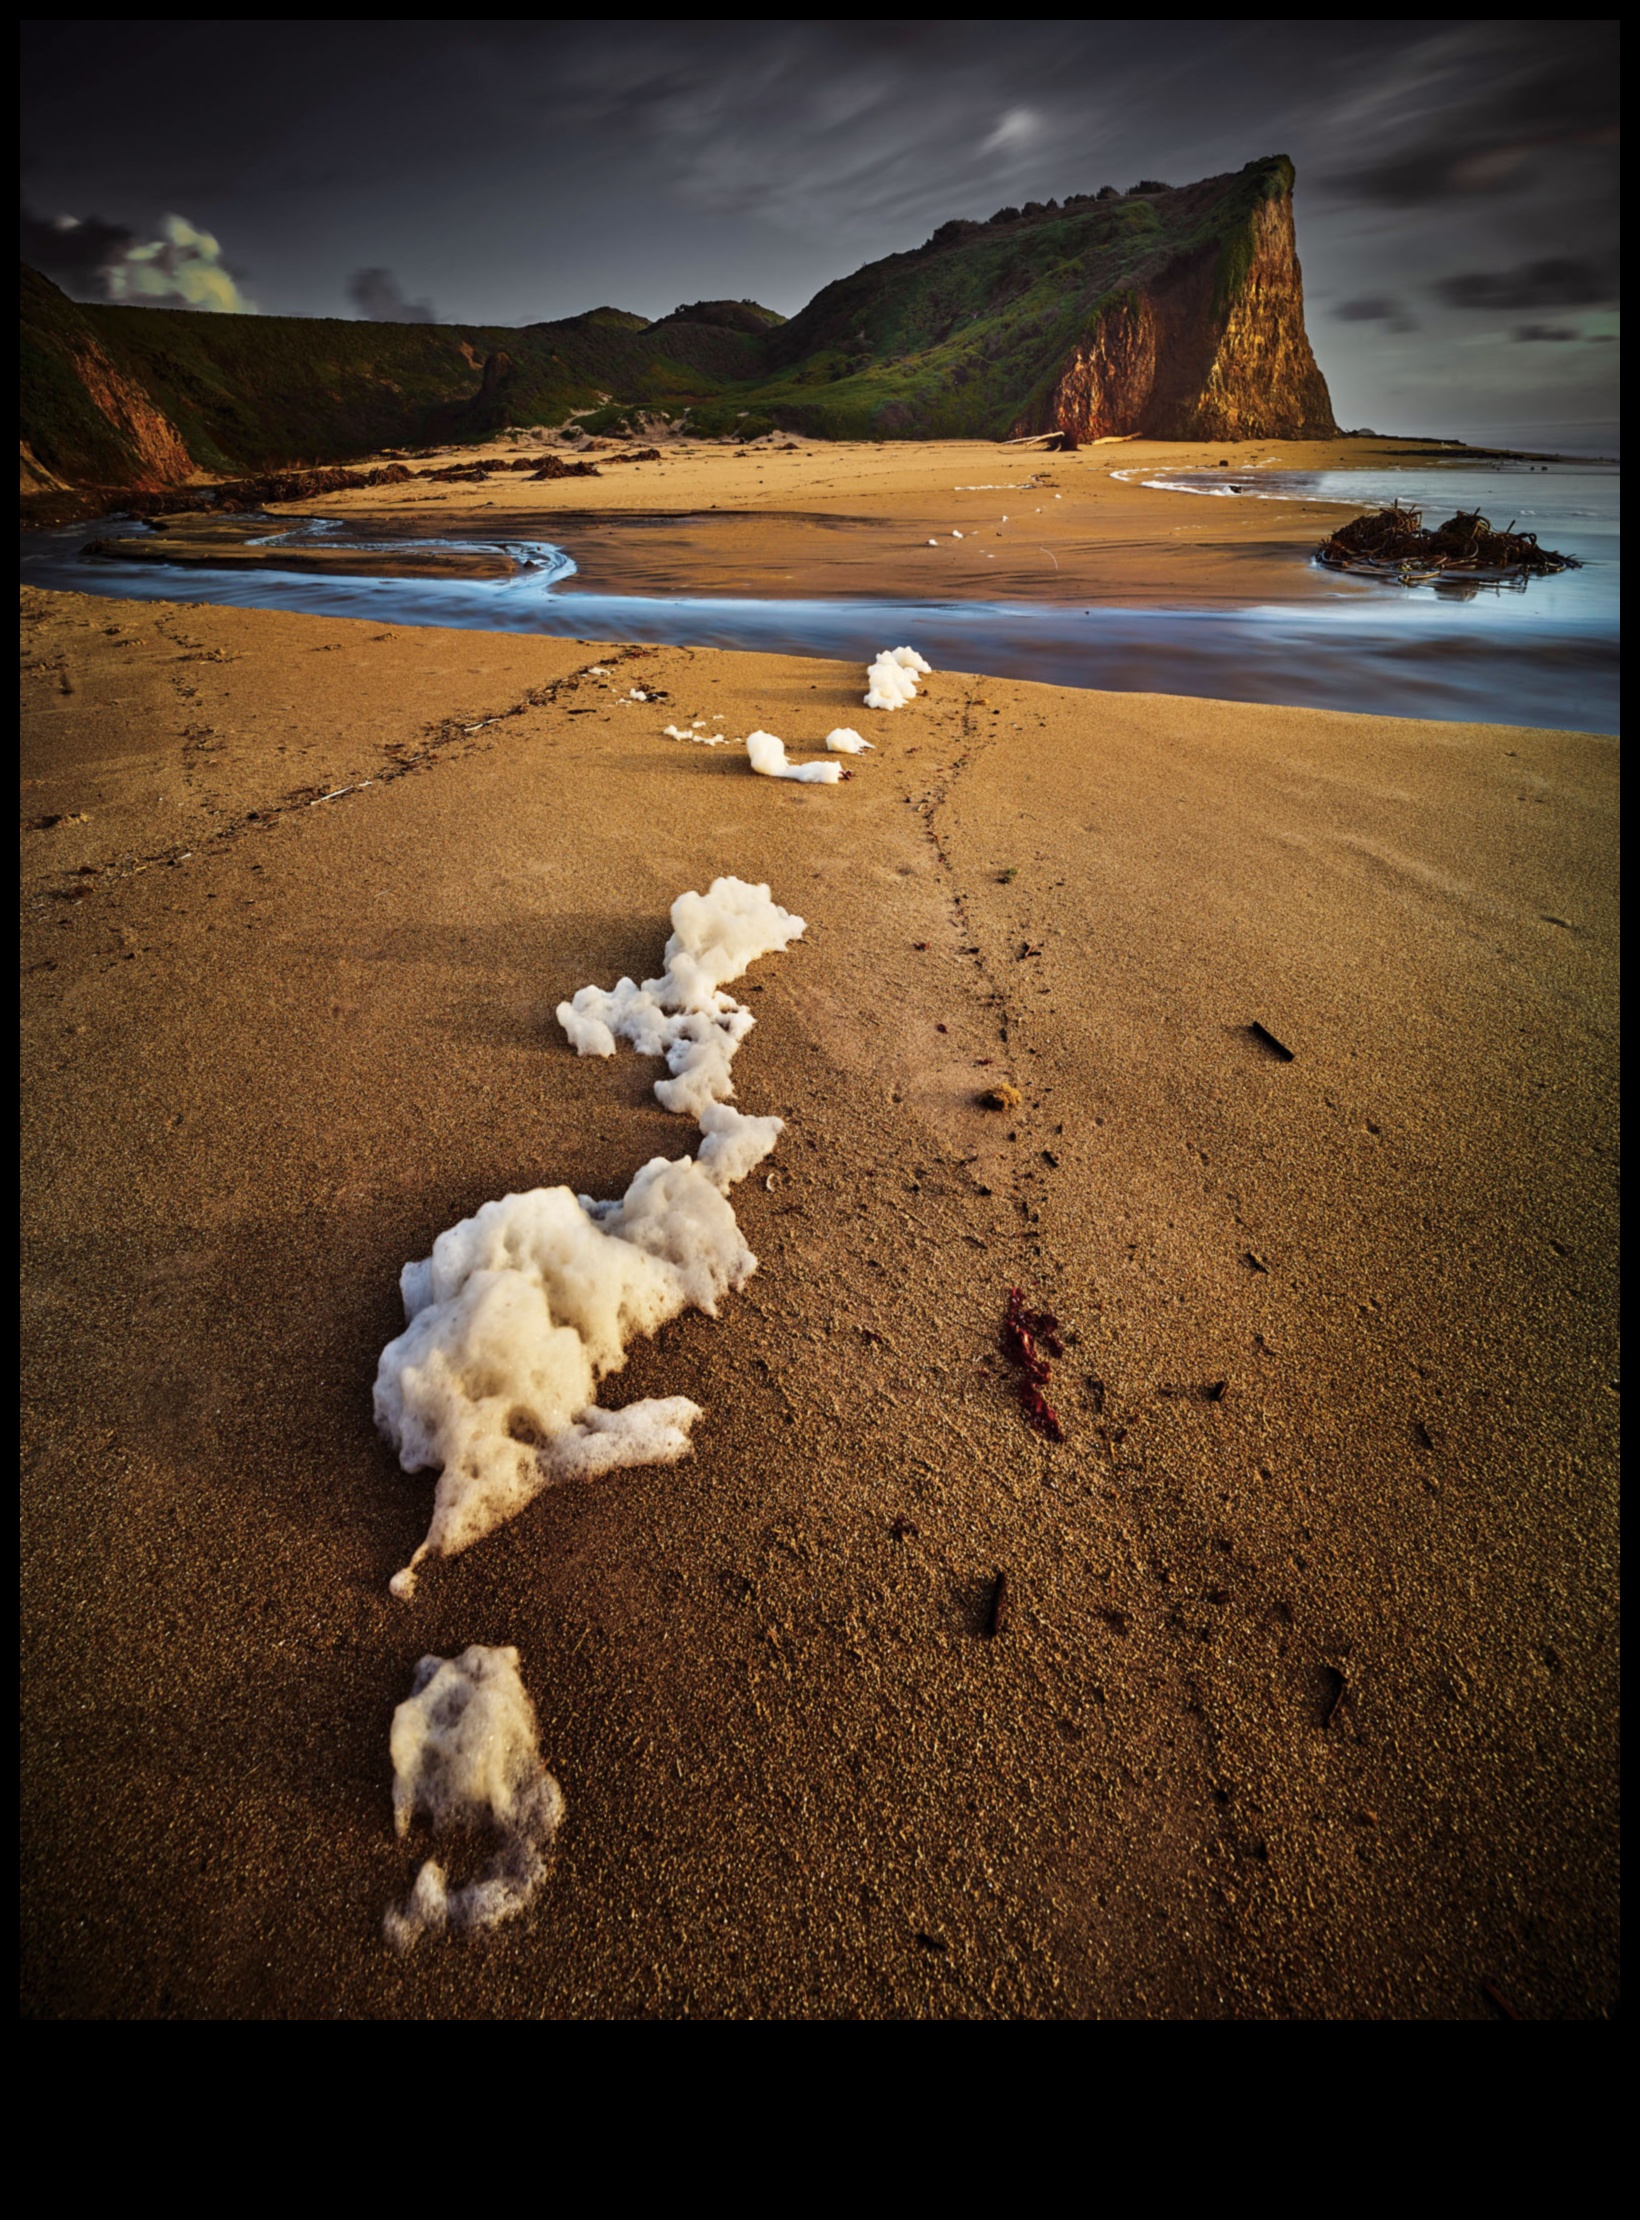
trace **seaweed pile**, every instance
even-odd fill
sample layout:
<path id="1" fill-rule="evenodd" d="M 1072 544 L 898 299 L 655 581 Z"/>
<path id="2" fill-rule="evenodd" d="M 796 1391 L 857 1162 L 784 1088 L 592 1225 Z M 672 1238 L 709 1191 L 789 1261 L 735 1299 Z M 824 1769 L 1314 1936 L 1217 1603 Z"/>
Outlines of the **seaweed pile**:
<path id="1" fill-rule="evenodd" d="M 1540 548 L 1535 533 L 1517 533 L 1512 525 L 1500 532 L 1479 512 L 1459 512 L 1434 529 L 1423 528 L 1421 508 L 1399 504 L 1350 521 L 1316 550 L 1316 560 L 1327 567 L 1386 577 L 1405 585 L 1438 584 L 1446 580 L 1522 583 L 1531 575 L 1548 575 L 1580 566 L 1576 558 Z"/>

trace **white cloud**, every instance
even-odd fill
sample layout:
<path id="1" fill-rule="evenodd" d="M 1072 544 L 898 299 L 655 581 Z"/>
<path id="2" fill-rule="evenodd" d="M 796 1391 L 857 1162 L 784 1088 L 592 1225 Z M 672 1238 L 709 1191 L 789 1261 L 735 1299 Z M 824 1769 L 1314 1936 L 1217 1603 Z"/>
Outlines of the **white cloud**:
<path id="1" fill-rule="evenodd" d="M 1007 110 L 981 145 L 979 151 L 983 155 L 1016 150 L 1030 144 L 1040 136 L 1044 126 L 1043 120 L 1037 111 L 1028 107 L 1020 106 Z"/>
<path id="2" fill-rule="evenodd" d="M 116 301 L 176 300 L 196 309 L 237 314 L 256 314 L 256 305 L 242 294 L 234 277 L 222 263 L 219 241 L 178 214 L 164 217 L 160 239 L 126 248 L 103 267 L 108 297 Z"/>

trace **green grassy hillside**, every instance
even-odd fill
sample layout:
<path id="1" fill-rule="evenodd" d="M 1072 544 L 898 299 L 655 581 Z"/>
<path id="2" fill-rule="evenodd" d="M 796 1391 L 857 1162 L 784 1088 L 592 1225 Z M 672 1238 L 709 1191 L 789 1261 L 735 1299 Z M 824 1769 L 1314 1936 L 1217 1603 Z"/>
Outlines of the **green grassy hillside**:
<path id="1" fill-rule="evenodd" d="M 917 251 L 891 256 L 827 287 L 768 343 L 772 374 L 747 399 L 784 426 L 832 437 L 1004 436 L 1053 385 L 1070 350 L 1107 310 L 1193 263 L 1212 262 L 1216 305 L 1227 306 L 1251 262 L 1254 215 L 1263 202 L 1291 193 L 1294 171 L 1285 157 L 1272 157 L 1230 176 L 1179 189 L 1100 199 L 1089 196 L 1004 215 L 985 224 L 950 222 Z"/>
<path id="2" fill-rule="evenodd" d="M 633 409 L 662 409 L 706 433 L 754 434 L 777 425 L 825 437 L 997 437 L 1063 410 L 1066 372 L 1099 384 L 1100 423 L 1168 430 L 1238 412 L 1278 430 L 1330 425 L 1325 389 L 1305 338 L 1291 220 L 1292 164 L 1273 156 L 1216 179 L 1002 210 L 987 223 L 947 222 L 920 249 L 888 257 L 828 286 L 790 323 L 749 302 L 695 302 L 656 322 L 612 309 L 520 328 L 223 315 L 72 303 L 36 272 L 23 271 L 22 435 L 45 468 L 77 485 L 164 485 L 194 466 L 228 474 L 350 459 L 382 448 L 486 437 L 502 427 L 555 424 L 580 411 L 593 429 L 629 428 Z M 1133 376 L 1131 332 L 1143 326 L 1151 356 Z"/>
<path id="3" fill-rule="evenodd" d="M 484 436 L 506 424 L 560 423 L 570 411 L 594 409 L 610 398 L 680 408 L 756 377 L 763 365 L 763 334 L 780 322 L 771 312 L 711 302 L 656 323 L 611 308 L 522 329 L 211 314 L 73 303 L 45 278 L 23 269 L 21 434 L 45 467 L 76 483 L 132 484 L 146 475 L 139 445 L 109 412 L 109 378 L 175 429 L 198 468 L 229 473 L 347 459 L 385 447 Z"/>

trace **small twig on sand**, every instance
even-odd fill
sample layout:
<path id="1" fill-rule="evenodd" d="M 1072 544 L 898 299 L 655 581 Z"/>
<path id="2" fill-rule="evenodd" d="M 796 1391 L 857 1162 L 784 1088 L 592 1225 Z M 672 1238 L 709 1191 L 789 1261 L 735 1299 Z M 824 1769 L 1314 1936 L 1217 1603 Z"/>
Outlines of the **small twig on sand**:
<path id="1" fill-rule="evenodd" d="M 998 1571 L 987 1602 L 984 1631 L 988 1639 L 993 1639 L 1005 1632 L 1012 1617 L 1012 1598 L 1006 1572 Z"/>

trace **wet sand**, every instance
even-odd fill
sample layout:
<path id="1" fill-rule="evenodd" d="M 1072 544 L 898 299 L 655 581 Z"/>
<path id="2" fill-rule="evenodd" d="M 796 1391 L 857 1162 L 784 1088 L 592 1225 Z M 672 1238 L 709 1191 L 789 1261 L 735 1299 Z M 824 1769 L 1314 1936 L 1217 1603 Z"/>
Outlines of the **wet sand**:
<path id="1" fill-rule="evenodd" d="M 357 549 L 272 543 L 267 517 L 222 519 L 202 516 L 171 519 L 156 532 L 113 532 L 89 542 L 86 550 L 107 561 L 214 571 L 254 570 L 321 575 L 500 580 L 515 577 L 523 566 L 502 552 L 481 548 L 470 549 L 395 547 L 374 549 L 365 557 Z"/>
<path id="2" fill-rule="evenodd" d="M 1600 2017 L 1616 2007 L 1615 741 L 1089 691 L 938 673 L 915 708 L 870 717 L 857 668 L 771 656 L 593 644 L 24 593 L 24 2012 L 37 2016 L 1475 2016 Z M 385 1585 L 425 1529 L 432 1477 L 403 1475 L 370 1424 L 375 1357 L 399 1327 L 398 1267 L 484 1199 L 540 1183 L 608 1193 L 695 1133 L 654 1104 L 651 1062 L 577 1060 L 551 1014 L 578 985 L 656 969 L 671 899 L 723 871 L 768 882 L 810 933 L 751 972 L 739 1099 L 790 1121 L 771 1168 L 734 1197 L 762 1270 L 717 1323 L 690 1314 L 640 1350 L 603 1399 L 686 1393 L 706 1407 L 690 1462 L 556 1491 L 396 1605 Z M 516 1642 L 570 1815 L 537 1908 L 484 1943 L 389 1956 L 379 1926 L 427 1845 L 392 1840 L 386 1730 L 418 1656 Z M 883 743 L 839 789 L 787 788 L 659 729 L 713 710 L 802 744 L 847 721 Z M 997 1349 L 1008 1286 L 1053 1304 L 1073 1339 L 1053 1383 L 1063 1447 L 1027 1430 Z M 1227 504 L 1169 502 L 1183 550 L 1209 568 Z M 1024 1096 L 1011 1116 L 975 1102 L 1004 1075 Z M 1002 1633 L 984 1632 L 998 1572 L 1013 1602 Z"/>
<path id="3" fill-rule="evenodd" d="M 480 486 L 419 480 L 275 506 L 269 514 L 336 516 L 388 533 L 476 530 L 503 538 L 562 537 L 579 568 L 571 590 L 1086 602 L 1223 604 L 1336 596 L 1339 581 L 1306 559 L 1346 512 L 1336 502 L 1191 500 L 1133 482 L 1117 473 L 1214 468 L 1222 459 L 1252 480 L 1260 470 L 1358 469 L 1462 461 L 1465 453 L 1410 441 L 1364 439 L 1215 445 L 1135 441 L 1093 446 L 1066 456 L 981 442 L 783 443 L 737 451 L 712 442 L 668 441 L 655 462 L 624 464 L 599 451 L 600 478 L 542 482 L 501 475 Z M 527 435 L 506 435 L 482 449 L 443 450 L 411 467 L 542 453 Z M 223 530 L 215 519 L 171 523 L 168 544 L 181 556 L 195 536 Z"/>

